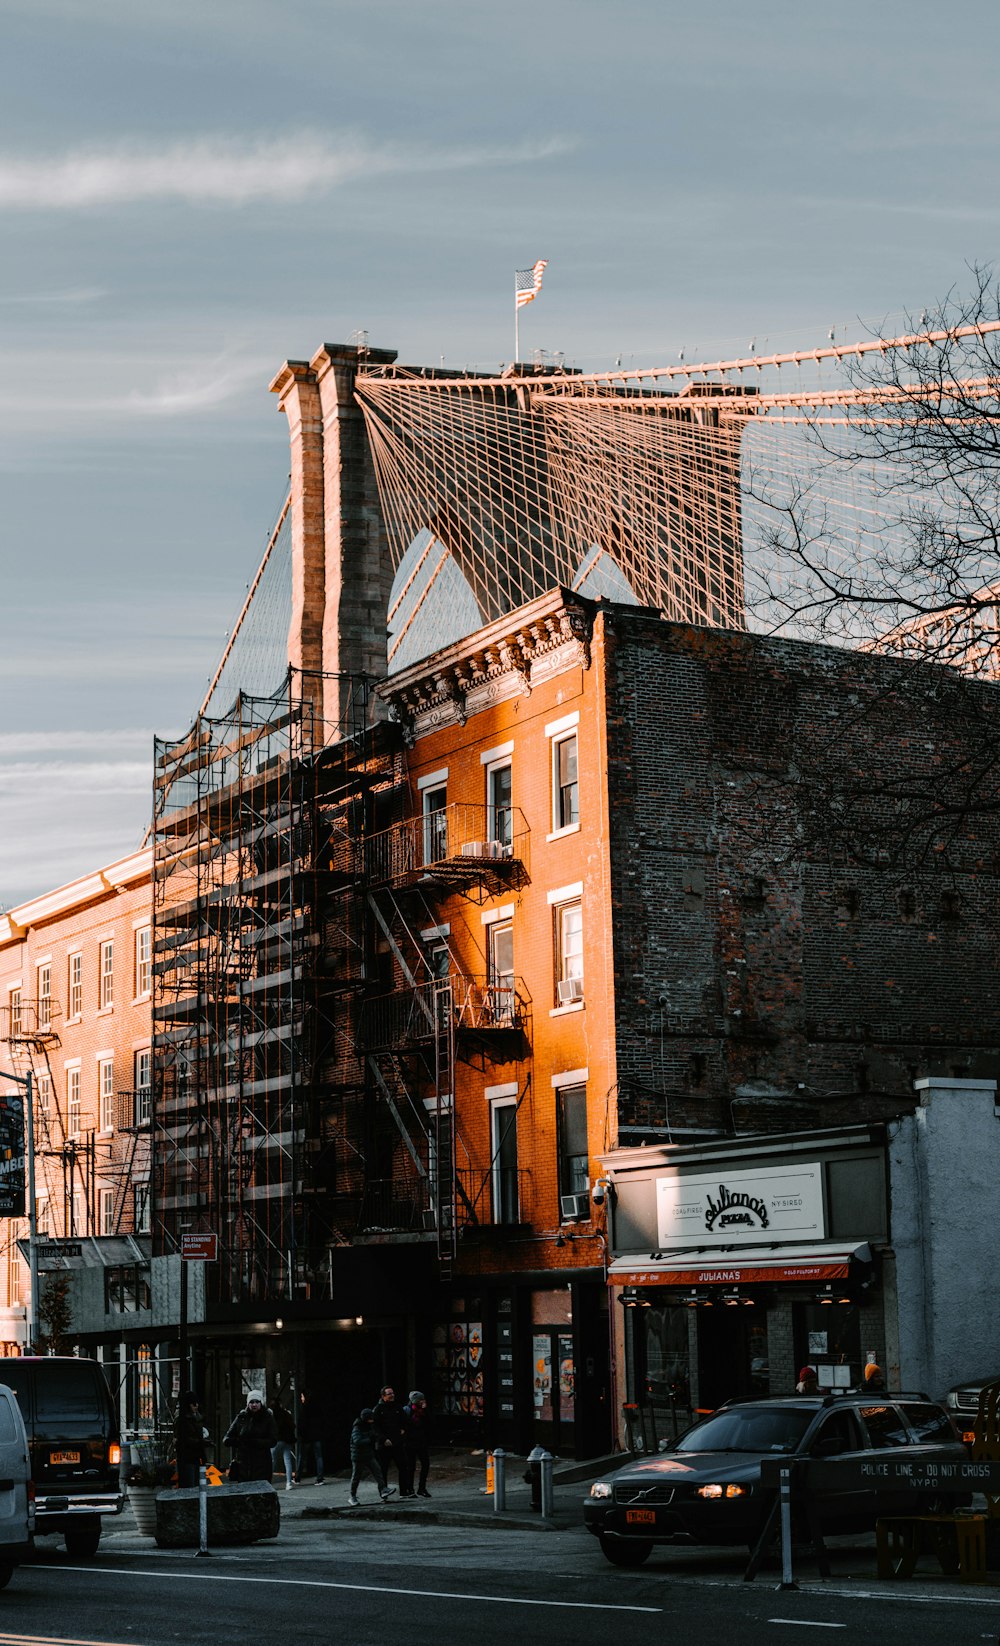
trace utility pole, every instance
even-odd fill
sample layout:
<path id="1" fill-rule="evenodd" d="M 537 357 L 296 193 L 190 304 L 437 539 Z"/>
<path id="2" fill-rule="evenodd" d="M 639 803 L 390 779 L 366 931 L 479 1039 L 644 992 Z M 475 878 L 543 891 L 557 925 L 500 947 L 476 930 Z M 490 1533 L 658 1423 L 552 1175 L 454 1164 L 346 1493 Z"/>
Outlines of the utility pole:
<path id="1" fill-rule="evenodd" d="M 39 1296 L 35 1178 L 35 1160 L 32 1074 L 30 1069 L 25 1076 L 20 1076 L 11 1072 L 0 1071 L 0 1079 L 6 1079 L 24 1088 L 25 1138 L 27 1161 L 27 1207 L 29 1259 L 30 1311 L 28 1322 L 28 1348 L 33 1352 L 37 1349 L 39 1316 Z"/>

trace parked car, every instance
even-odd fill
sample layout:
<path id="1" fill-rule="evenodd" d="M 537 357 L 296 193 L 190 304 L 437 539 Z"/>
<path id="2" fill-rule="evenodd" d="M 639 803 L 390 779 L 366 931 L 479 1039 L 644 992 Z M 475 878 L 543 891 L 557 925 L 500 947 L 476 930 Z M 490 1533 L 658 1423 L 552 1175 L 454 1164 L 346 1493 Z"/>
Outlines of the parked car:
<path id="1" fill-rule="evenodd" d="M 593 1484 L 584 1508 L 585 1521 L 610 1563 L 624 1567 L 641 1565 L 656 1544 L 691 1543 L 754 1546 L 773 1503 L 773 1492 L 761 1487 L 761 1462 L 786 1456 L 824 1458 L 904 1455 L 910 1459 L 924 1453 L 962 1458 L 967 1455 L 945 1409 L 921 1394 L 859 1394 L 780 1397 L 729 1404 L 689 1429 L 671 1450 L 633 1462 Z M 920 1511 L 930 1506 L 925 1494 L 865 1488 L 823 1493 L 818 1502 L 821 1525 L 830 1532 L 872 1529 L 879 1515 Z"/>
<path id="2" fill-rule="evenodd" d="M 67 1357 L 23 1357 L 6 1359 L 1 1374 L 16 1396 L 26 1430 L 34 1489 L 36 1534 L 62 1534 L 69 1554 L 86 1558 L 98 1552 L 103 1517 L 120 1514 L 125 1503 L 119 1480 L 121 1451 L 117 1419 L 110 1391 L 100 1365 L 91 1359 Z"/>
<path id="3" fill-rule="evenodd" d="M 0 1385 L 0 1589 L 7 1586 L 17 1564 L 30 1552 L 34 1525 L 34 1496 L 32 1486 L 28 1439 L 17 1400 L 9 1387 Z"/>
<path id="4" fill-rule="evenodd" d="M 950 1389 L 945 1396 L 945 1404 L 965 1442 L 971 1444 L 973 1437 L 973 1426 L 977 1416 L 981 1391 L 988 1384 L 1000 1381 L 1000 1372 L 987 1376 L 967 1380 Z"/>

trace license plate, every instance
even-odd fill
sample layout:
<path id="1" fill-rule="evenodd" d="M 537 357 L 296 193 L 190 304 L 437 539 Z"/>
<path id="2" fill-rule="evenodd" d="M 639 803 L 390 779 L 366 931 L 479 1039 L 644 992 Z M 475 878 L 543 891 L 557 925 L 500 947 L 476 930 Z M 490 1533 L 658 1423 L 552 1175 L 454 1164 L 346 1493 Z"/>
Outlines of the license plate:
<path id="1" fill-rule="evenodd" d="M 627 1509 L 626 1514 L 626 1525 L 656 1525 L 656 1511 L 647 1507 L 637 1509 Z"/>
<path id="2" fill-rule="evenodd" d="M 50 1453 L 50 1462 L 51 1466 L 64 1465 L 79 1464 L 81 1460 L 81 1455 L 79 1451 L 59 1451 Z"/>

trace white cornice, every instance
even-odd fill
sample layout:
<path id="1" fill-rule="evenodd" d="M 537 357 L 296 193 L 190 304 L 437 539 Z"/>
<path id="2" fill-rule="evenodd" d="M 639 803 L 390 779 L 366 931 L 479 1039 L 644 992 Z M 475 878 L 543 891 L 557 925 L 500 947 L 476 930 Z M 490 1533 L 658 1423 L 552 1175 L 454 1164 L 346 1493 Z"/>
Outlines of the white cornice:
<path id="1" fill-rule="evenodd" d="M 22 940 L 28 929 L 87 904 L 111 892 L 124 889 L 152 876 L 152 848 L 146 848 L 7 911 L 0 919 L 0 944 Z"/>

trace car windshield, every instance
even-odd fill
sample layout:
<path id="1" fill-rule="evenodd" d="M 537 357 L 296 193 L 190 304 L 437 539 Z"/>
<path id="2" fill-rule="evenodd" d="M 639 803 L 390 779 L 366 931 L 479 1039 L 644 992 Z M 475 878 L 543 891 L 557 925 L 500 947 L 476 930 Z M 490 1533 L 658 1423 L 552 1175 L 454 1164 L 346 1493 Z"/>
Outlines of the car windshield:
<path id="1" fill-rule="evenodd" d="M 760 1407 L 735 1407 L 730 1410 L 720 1412 L 691 1429 L 678 1444 L 676 1450 L 685 1453 L 717 1452 L 778 1453 L 795 1451 L 815 1414 L 809 1410 Z"/>

